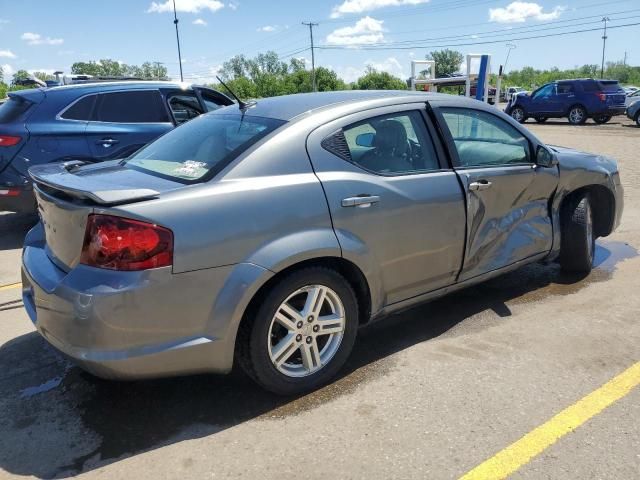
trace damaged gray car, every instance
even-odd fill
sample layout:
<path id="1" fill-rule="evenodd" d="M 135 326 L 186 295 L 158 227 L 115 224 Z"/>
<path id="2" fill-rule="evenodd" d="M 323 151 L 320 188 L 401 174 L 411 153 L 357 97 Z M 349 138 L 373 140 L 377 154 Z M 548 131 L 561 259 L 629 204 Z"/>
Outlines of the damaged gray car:
<path id="1" fill-rule="evenodd" d="M 319 387 L 332 379 L 348 358 L 360 326 L 398 310 L 464 288 L 533 262 L 558 261 L 565 270 L 587 272 L 592 268 L 595 238 L 609 235 L 619 223 L 623 207 L 623 191 L 614 159 L 546 145 L 504 113 L 480 102 L 453 96 L 414 92 L 346 91 L 277 97 L 221 108 L 178 127 L 124 160 L 93 164 L 74 162 L 33 167 L 31 171 L 41 221 L 27 235 L 23 255 L 23 302 L 35 327 L 48 342 L 89 371 L 101 377 L 131 379 L 209 372 L 228 373 L 236 361 L 260 386 L 279 394 L 295 394 Z"/>

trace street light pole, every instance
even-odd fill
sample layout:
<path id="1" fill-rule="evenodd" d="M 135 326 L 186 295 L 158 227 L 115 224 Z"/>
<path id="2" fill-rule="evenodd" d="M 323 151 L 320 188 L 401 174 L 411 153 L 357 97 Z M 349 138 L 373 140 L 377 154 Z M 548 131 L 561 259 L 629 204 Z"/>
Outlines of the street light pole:
<path id="1" fill-rule="evenodd" d="M 313 27 L 318 25 L 318 23 L 308 22 L 309 23 L 302 22 L 303 25 L 309 26 L 310 34 L 311 53 L 312 59 L 312 89 L 315 93 L 317 90 L 315 71 L 314 43 L 313 36 Z"/>
<path id="2" fill-rule="evenodd" d="M 602 38 L 603 40 L 602 60 L 601 67 L 601 78 L 605 77 L 604 76 L 605 51 L 607 35 L 607 22 L 611 20 L 610 19 L 609 17 L 603 17 L 602 20 L 604 23 L 604 30 Z"/>
<path id="3" fill-rule="evenodd" d="M 179 20 L 177 18 L 176 5 L 175 0 L 173 0 L 174 14 L 174 23 L 176 31 L 176 35 L 178 52 L 179 61 L 180 75 L 181 82 L 183 82 L 183 72 L 181 58 L 180 42 L 179 37 L 178 24 Z"/>

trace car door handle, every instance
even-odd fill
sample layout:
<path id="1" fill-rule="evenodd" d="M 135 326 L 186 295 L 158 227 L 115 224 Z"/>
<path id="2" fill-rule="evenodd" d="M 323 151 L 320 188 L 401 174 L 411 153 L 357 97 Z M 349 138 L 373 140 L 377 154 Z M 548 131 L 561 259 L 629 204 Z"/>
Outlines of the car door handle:
<path id="1" fill-rule="evenodd" d="M 492 185 L 492 183 L 486 180 L 482 180 L 480 181 L 471 183 L 469 186 L 469 190 L 474 191 L 479 191 L 489 189 Z"/>
<path id="2" fill-rule="evenodd" d="M 370 207 L 371 205 L 380 201 L 380 196 L 363 195 L 361 196 L 349 197 L 342 200 L 342 207 L 358 207 L 363 208 Z"/>
<path id="3" fill-rule="evenodd" d="M 98 140 L 97 139 L 96 144 L 101 145 L 105 148 L 109 148 L 114 145 L 118 143 L 119 143 L 119 141 L 115 139 L 111 138 L 106 138 L 104 139 Z"/>

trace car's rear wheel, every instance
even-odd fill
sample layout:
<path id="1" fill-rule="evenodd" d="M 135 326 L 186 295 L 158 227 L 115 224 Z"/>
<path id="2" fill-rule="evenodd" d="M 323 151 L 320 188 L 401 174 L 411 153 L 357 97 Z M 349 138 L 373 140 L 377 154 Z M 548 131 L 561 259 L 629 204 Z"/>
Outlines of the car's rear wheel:
<path id="1" fill-rule="evenodd" d="M 594 122 L 598 124 L 604 124 L 610 121 L 612 117 L 613 116 L 605 115 L 597 115 L 593 117 Z"/>
<path id="2" fill-rule="evenodd" d="M 570 197 L 563 206 L 561 222 L 561 248 L 559 261 L 563 270 L 573 272 L 587 273 L 591 271 L 593 263 L 595 248 L 595 238 L 593 230 L 593 216 L 589 196 L 585 194 Z"/>
<path id="3" fill-rule="evenodd" d="M 238 358 L 242 367 L 260 386 L 276 394 L 285 395 L 299 394 L 319 387 L 331 380 L 343 365 L 351 352 L 356 337 L 358 325 L 358 306 L 355 294 L 349 283 L 335 271 L 319 267 L 314 267 L 297 271 L 283 278 L 271 288 L 253 314 L 241 327 L 239 342 Z"/>
<path id="4" fill-rule="evenodd" d="M 511 114 L 512 118 L 518 122 L 523 124 L 526 120 L 525 110 L 521 107 L 517 106 L 512 109 Z"/>
<path id="5" fill-rule="evenodd" d="M 535 120 L 538 123 L 543 123 L 547 121 L 548 119 L 548 117 L 536 117 Z"/>
<path id="6" fill-rule="evenodd" d="M 581 105 L 577 105 L 572 107 L 569 111 L 568 116 L 569 123 L 573 125 L 580 125 L 586 123 L 587 117 L 586 111 Z"/>
<path id="7" fill-rule="evenodd" d="M 639 110 L 635 117 L 635 121 L 638 127 L 639 126 L 640 128 L 640 112 Z"/>

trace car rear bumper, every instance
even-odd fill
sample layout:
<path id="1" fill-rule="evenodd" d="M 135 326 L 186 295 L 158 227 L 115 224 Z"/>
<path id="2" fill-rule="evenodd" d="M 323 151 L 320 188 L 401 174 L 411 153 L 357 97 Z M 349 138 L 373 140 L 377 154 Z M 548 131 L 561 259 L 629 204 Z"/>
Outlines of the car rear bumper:
<path id="1" fill-rule="evenodd" d="M 623 104 L 622 106 L 610 107 L 605 107 L 592 112 L 591 113 L 592 116 L 599 115 L 605 115 L 612 116 L 623 115 L 625 112 L 625 108 Z"/>
<path id="2" fill-rule="evenodd" d="M 232 368 L 235 337 L 235 331 L 224 318 L 212 318 L 218 291 L 222 289 L 233 267 L 222 267 L 181 274 L 173 274 L 170 267 L 134 272 L 118 272 L 79 265 L 66 272 L 57 267 L 48 257 L 42 237 L 42 225 L 38 224 L 27 236 L 23 253 L 23 299 L 26 311 L 37 330 L 48 342 L 83 368 L 101 377 L 127 379 L 159 377 L 205 372 L 227 373 Z"/>

